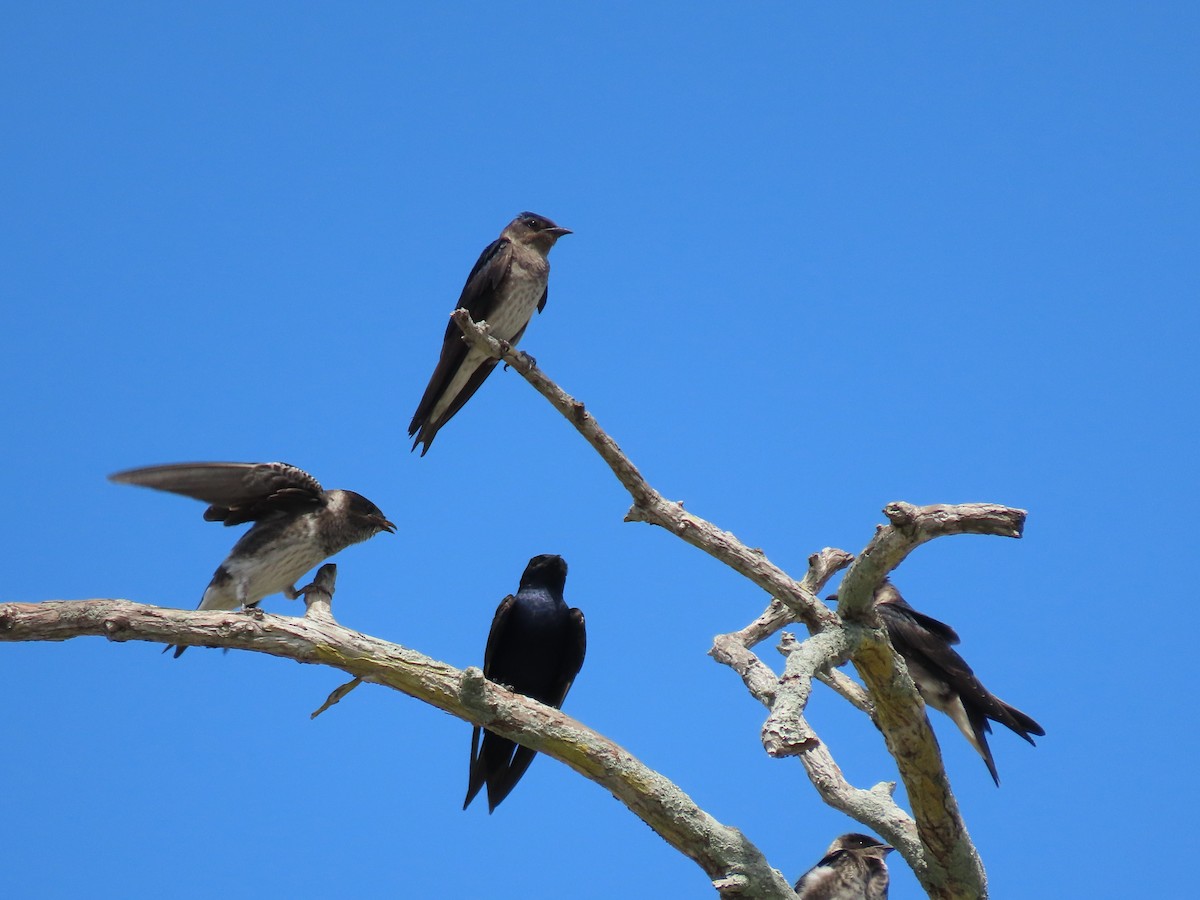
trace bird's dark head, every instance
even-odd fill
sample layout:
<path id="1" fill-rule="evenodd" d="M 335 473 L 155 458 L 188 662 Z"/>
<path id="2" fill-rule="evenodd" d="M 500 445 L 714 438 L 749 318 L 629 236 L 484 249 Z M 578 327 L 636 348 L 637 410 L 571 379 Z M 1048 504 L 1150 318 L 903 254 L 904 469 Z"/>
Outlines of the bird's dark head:
<path id="1" fill-rule="evenodd" d="M 558 238 L 564 235 L 572 233 L 570 230 L 557 225 L 550 219 L 532 212 L 522 212 L 504 230 L 503 237 L 532 246 L 543 254 L 547 254 Z"/>
<path id="2" fill-rule="evenodd" d="M 907 605 L 900 593 L 890 581 L 884 580 L 875 591 L 874 598 L 876 603 L 890 603 Z"/>
<path id="3" fill-rule="evenodd" d="M 545 554 L 534 557 L 530 560 L 520 580 L 520 588 L 537 587 L 547 588 L 561 594 L 565 587 L 565 581 L 567 574 L 567 565 L 564 559 L 560 556 L 552 554 Z"/>
<path id="4" fill-rule="evenodd" d="M 393 534 L 396 530 L 396 526 L 388 520 L 377 506 L 365 497 L 353 491 L 340 491 L 344 504 L 343 508 L 348 521 L 356 528 L 369 532 L 363 539 L 368 539 L 383 530 Z"/>
<path id="5" fill-rule="evenodd" d="M 838 851 L 875 851 L 870 855 L 877 855 L 881 857 L 895 849 L 871 836 L 859 833 L 847 833 L 835 839 L 828 849 L 830 853 Z"/>
<path id="6" fill-rule="evenodd" d="M 879 585 L 874 594 L 874 600 L 876 604 L 885 603 L 901 604 L 907 607 L 908 604 L 903 599 L 899 592 L 890 581 L 886 580 Z M 829 595 L 825 598 L 826 602 L 832 605 L 837 605 L 839 598 L 837 592 Z"/>

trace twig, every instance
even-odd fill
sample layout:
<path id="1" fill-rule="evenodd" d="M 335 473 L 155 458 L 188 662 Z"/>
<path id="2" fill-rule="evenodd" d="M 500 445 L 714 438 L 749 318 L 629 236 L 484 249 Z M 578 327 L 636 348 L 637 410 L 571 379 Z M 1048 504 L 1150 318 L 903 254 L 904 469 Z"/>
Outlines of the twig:
<path id="1" fill-rule="evenodd" d="M 338 703 L 349 693 L 363 683 L 361 678 L 355 676 L 355 678 L 337 688 L 331 693 L 323 704 L 317 710 L 310 714 L 310 720 L 314 719 Z"/>

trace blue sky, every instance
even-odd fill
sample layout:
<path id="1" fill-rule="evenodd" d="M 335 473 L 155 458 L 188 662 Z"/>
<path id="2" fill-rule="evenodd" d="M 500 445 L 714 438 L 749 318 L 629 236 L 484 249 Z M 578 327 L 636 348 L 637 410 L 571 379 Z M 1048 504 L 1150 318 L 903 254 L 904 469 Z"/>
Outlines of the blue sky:
<path id="1" fill-rule="evenodd" d="M 607 428 L 659 490 L 740 537 L 798 576 L 819 547 L 862 549 L 888 502 L 1000 502 L 1030 510 L 1025 539 L 949 538 L 921 548 L 894 575 L 913 605 L 954 625 L 983 682 L 1047 728 L 1036 750 L 1005 731 L 992 737 L 1002 788 L 942 715 L 932 715 L 959 800 L 998 897 L 1180 896 L 1173 854 L 1161 870 L 1139 863 L 1193 830 L 1197 679 L 1191 653 L 1192 513 L 1196 503 L 1200 14 L 1192 4 L 823 7 L 786 4 L 402 9 L 393 4 L 8 4 L 0 31 L 1 410 L 6 601 L 113 596 L 190 609 L 237 534 L 203 522 L 198 502 L 107 483 L 108 472 L 161 461 L 282 459 L 372 498 L 400 528 L 341 554 L 335 614 L 343 624 L 463 666 L 480 663 L 491 614 L 533 554 L 559 552 L 570 562 L 567 599 L 587 613 L 590 653 L 565 708 L 676 781 L 721 821 L 740 827 L 791 877 L 852 823 L 822 806 L 796 762 L 768 760 L 757 737 L 764 715 L 734 675 L 705 656 L 713 634 L 742 627 L 767 601 L 759 590 L 663 531 L 621 522 L 629 501 L 596 456 L 514 372 L 497 372 L 420 459 L 404 432 L 435 362 L 447 316 L 475 257 L 517 211 L 532 208 L 575 230 L 554 249 L 549 304 L 521 345 Z M 507 897 L 709 896 L 706 878 L 598 787 L 541 758 L 496 814 L 461 809 L 470 727 L 381 687 L 364 687 L 315 722 L 307 718 L 343 676 L 258 655 L 194 651 L 175 662 L 151 645 L 83 640 L 0 648 L 5 784 L 0 830 L 11 897 L 471 896 Z M 823 690 L 811 705 L 812 723 L 857 785 L 895 777 L 875 729 Z M 897 860 L 892 898 L 919 897 L 914 879 Z M 288 615 L 300 609 L 277 596 L 263 608 Z"/>

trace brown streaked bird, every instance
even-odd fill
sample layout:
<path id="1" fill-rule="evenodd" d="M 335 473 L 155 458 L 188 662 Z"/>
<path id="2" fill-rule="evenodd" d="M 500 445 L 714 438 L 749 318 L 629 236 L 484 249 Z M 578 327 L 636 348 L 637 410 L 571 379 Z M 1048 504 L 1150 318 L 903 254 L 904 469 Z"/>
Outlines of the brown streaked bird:
<path id="1" fill-rule="evenodd" d="M 285 463 L 221 463 L 207 462 L 150 466 L 110 474 L 110 480 L 184 495 L 210 504 L 203 517 L 208 521 L 219 521 L 228 526 L 254 522 L 216 570 L 197 608 L 203 610 L 230 610 L 255 607 L 265 596 L 280 592 L 292 600 L 301 595 L 294 586 L 297 579 L 318 564 L 351 545 L 366 540 L 383 531 L 394 533 L 395 527 L 372 502 L 353 490 L 327 490 L 309 473 Z M 175 647 L 176 658 L 187 648 Z"/>
<path id="2" fill-rule="evenodd" d="M 558 238 L 571 232 L 543 216 L 524 211 L 505 227 L 498 238 L 486 247 L 470 272 L 455 308 L 465 308 L 475 322 L 487 321 L 492 336 L 516 346 L 536 310 L 540 313 L 547 303 L 549 268 L 548 254 Z M 422 444 L 421 456 L 427 452 L 438 432 L 474 394 L 495 367 L 497 360 L 466 344 L 458 327 L 451 321 L 447 326 L 438 363 L 409 425 L 408 434 L 414 438 L 413 449 Z"/>
<path id="3" fill-rule="evenodd" d="M 834 840 L 821 860 L 798 880 L 794 888 L 801 900 L 887 900 L 890 878 L 885 858 L 894 848 L 866 835 L 858 833 L 847 833 Z"/>
<path id="4" fill-rule="evenodd" d="M 1000 699 L 986 689 L 968 664 L 953 648 L 961 640 L 952 627 L 912 608 L 891 583 L 885 581 L 875 593 L 876 608 L 896 652 L 904 659 L 909 672 L 925 703 L 949 716 L 984 761 L 995 783 L 999 785 L 998 773 L 986 738 L 991 729 L 989 720 L 1002 724 L 1031 744 L 1035 744 L 1031 735 L 1044 736 L 1044 729 L 1031 717 Z"/>
<path id="5" fill-rule="evenodd" d="M 531 558 L 521 578 L 517 594 L 505 597 L 494 615 L 486 646 L 483 673 L 490 681 L 559 709 L 583 663 L 586 652 L 585 618 L 579 609 L 568 607 L 563 596 L 568 566 L 561 556 L 546 554 Z M 532 762 L 536 752 L 484 729 L 480 746 L 481 727 L 475 726 L 472 733 L 469 786 L 463 806 L 465 810 L 486 782 L 489 813 L 510 793 Z"/>

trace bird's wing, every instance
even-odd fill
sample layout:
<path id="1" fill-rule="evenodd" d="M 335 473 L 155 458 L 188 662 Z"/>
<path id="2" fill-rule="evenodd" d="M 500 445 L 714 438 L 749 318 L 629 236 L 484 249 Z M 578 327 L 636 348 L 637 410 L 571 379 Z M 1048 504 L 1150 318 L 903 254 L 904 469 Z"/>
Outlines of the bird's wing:
<path id="1" fill-rule="evenodd" d="M 905 603 L 880 603 L 877 608 L 897 652 L 906 659 L 914 658 L 930 671 L 944 679 L 961 698 L 969 715 L 980 715 L 1005 725 L 1031 743 L 1030 734 L 1043 734 L 1043 730 L 1034 720 L 1004 702 L 988 691 L 961 655 L 951 647 L 947 633 L 957 641 L 957 634 L 948 626 L 914 610 Z M 988 729 L 986 721 L 981 721 L 982 728 Z M 929 622 L 938 627 L 929 628 Z"/>
<path id="2" fill-rule="evenodd" d="M 486 644 L 483 670 L 485 677 L 491 678 L 492 666 L 496 652 L 504 640 L 505 633 L 516 599 L 515 595 L 508 595 L 500 603 L 494 615 Z"/>
<path id="3" fill-rule="evenodd" d="M 455 308 L 467 309 L 474 321 L 486 320 L 495 306 L 497 288 L 511 269 L 512 255 L 512 244 L 507 238 L 499 238 L 484 249 L 468 276 Z M 448 341 L 453 337 L 462 337 L 459 328 L 451 321 L 447 327 L 444 340 Z"/>
<path id="4" fill-rule="evenodd" d="M 944 629 L 953 634 L 953 630 L 935 620 L 916 612 L 907 603 L 897 602 L 879 603 L 876 610 L 887 629 L 894 648 L 904 657 L 913 657 L 936 673 L 943 676 L 958 689 L 964 679 L 976 681 L 973 671 L 961 656 L 953 649 Z M 927 623 L 941 625 L 942 629 L 930 628 Z"/>
<path id="5" fill-rule="evenodd" d="M 256 520 L 276 511 L 318 503 L 323 493 L 322 485 L 307 472 L 284 462 L 266 463 L 187 463 L 145 467 L 123 471 L 109 476 L 112 481 L 152 488 L 184 495 L 210 504 L 204 515 L 206 520 L 233 525 Z"/>
<path id="6" fill-rule="evenodd" d="M 419 419 L 416 415 L 410 425 L 409 436 L 415 436 L 414 445 L 424 442 L 422 457 L 432 442 L 438 430 L 460 410 L 479 388 L 496 366 L 497 360 L 488 358 L 482 361 L 473 372 L 435 423 L 427 420 L 442 393 L 442 389 L 453 379 L 457 366 L 447 370 L 444 378 L 439 379 L 439 389 L 431 396 L 429 405 Z M 464 345 L 460 362 L 466 360 L 466 350 Z M 425 401 L 424 397 L 421 403 L 424 407 Z"/>
<path id="7" fill-rule="evenodd" d="M 426 443 L 421 455 L 428 449 L 440 424 L 428 421 L 432 412 L 467 358 L 468 348 L 457 325 L 451 320 L 447 326 L 439 360 L 408 427 L 408 436 L 418 435 L 416 442 Z M 487 319 L 495 306 L 497 288 L 511 267 L 512 253 L 511 242 L 506 239 L 497 239 L 485 249 L 471 270 L 455 308 L 465 308 L 476 322 Z M 479 387 L 496 364 L 491 359 L 477 370 L 440 419 L 441 423 L 448 421 Z"/>
<path id="8" fill-rule="evenodd" d="M 960 637 L 952 627 L 943 622 L 914 609 L 905 601 L 901 600 L 897 603 L 887 604 L 901 608 L 913 622 L 925 631 L 949 645 L 955 645 L 960 643 Z"/>
<path id="9" fill-rule="evenodd" d="M 583 664 L 586 652 L 586 632 L 584 615 L 578 608 L 571 608 L 569 615 L 569 620 L 561 670 L 558 675 L 552 694 L 553 704 L 556 708 L 561 708 L 566 696 Z"/>
<path id="10" fill-rule="evenodd" d="M 802 898 L 818 898 L 823 895 L 828 896 L 831 889 L 835 889 L 838 878 L 838 874 L 832 867 L 838 858 L 845 853 L 841 850 L 834 850 L 829 852 L 816 864 L 803 874 L 794 886 L 794 891 Z"/>
<path id="11" fill-rule="evenodd" d="M 877 589 L 875 595 L 877 608 L 881 613 L 887 607 L 902 610 L 907 617 L 924 629 L 951 645 L 960 643 L 960 638 L 953 628 L 946 624 L 914 609 L 902 596 L 891 581 L 884 581 Z"/>

